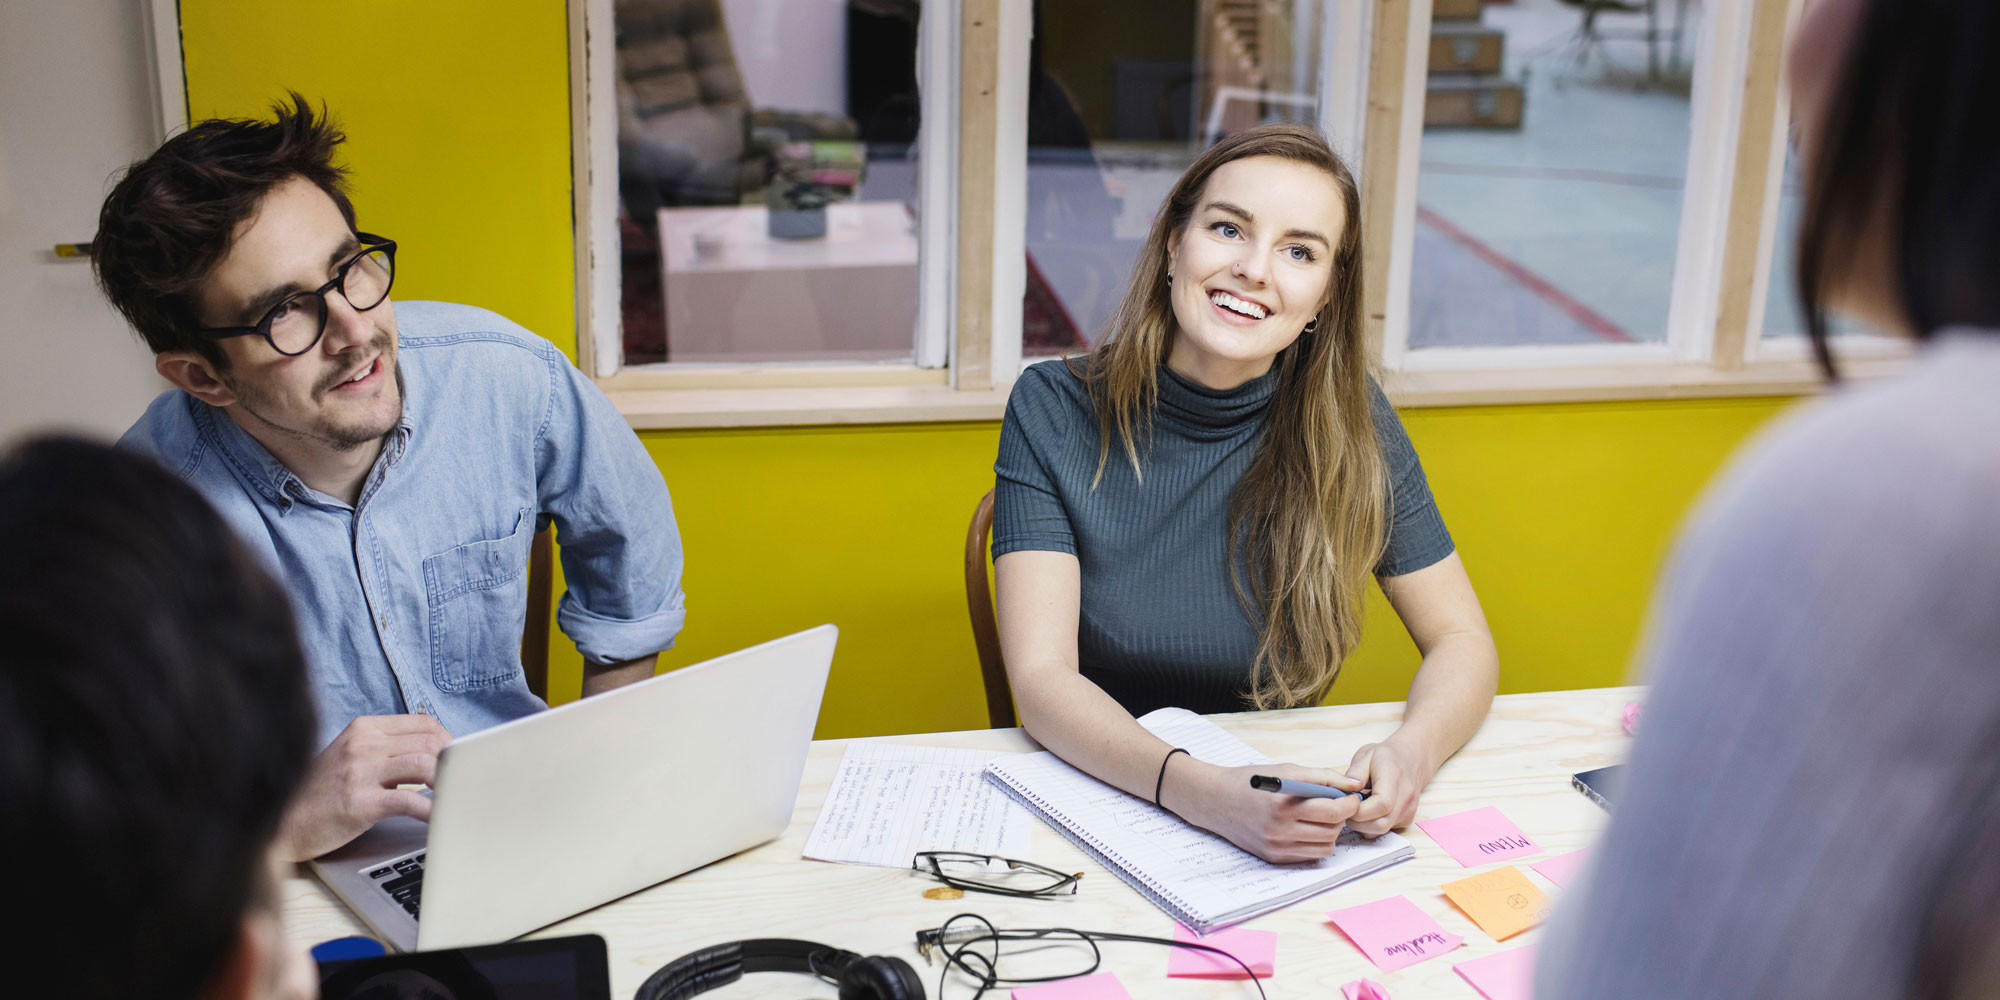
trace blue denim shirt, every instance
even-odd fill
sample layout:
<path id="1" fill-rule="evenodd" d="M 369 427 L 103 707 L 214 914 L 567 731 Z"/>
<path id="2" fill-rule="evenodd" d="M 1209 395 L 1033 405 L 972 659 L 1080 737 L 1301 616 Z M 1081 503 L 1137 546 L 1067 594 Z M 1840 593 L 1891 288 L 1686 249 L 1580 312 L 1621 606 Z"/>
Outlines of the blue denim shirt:
<path id="1" fill-rule="evenodd" d="M 457 736 L 543 709 L 526 685 L 519 652 L 527 608 L 527 564 L 534 532 L 554 521 L 567 591 L 558 608 L 557 623 L 591 662 L 615 662 L 669 649 L 683 624 L 682 551 L 667 489 L 655 463 L 604 394 L 547 341 L 489 311 L 441 302 L 397 302 L 396 309 L 405 410 L 353 506 L 307 487 L 225 413 L 175 389 L 158 397 L 120 444 L 150 454 L 200 491 L 276 574 L 293 599 L 319 712 L 319 744 L 329 743 L 356 715 L 431 713 Z"/>

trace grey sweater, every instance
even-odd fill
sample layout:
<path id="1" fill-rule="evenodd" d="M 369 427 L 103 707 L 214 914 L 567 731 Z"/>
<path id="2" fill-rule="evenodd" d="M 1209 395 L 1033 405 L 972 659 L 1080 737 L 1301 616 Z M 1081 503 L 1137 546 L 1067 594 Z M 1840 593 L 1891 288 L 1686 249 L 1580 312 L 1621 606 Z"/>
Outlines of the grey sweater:
<path id="1" fill-rule="evenodd" d="M 1099 453 L 1099 425 L 1083 382 L 1060 360 L 1027 368 L 1012 392 L 1003 424 L 996 470 L 993 555 L 1024 550 L 1061 551 L 1078 556 L 1082 583 L 1078 644 L 1080 670 L 1135 716 L 1168 705 L 1205 713 L 1243 710 L 1261 627 L 1239 601 L 1226 573 L 1226 522 L 1231 493 L 1254 457 L 1263 435 L 1264 412 L 1277 380 L 1274 372 L 1222 393 L 1197 385 L 1162 367 L 1150 445 L 1140 436 L 1142 483 L 1115 439 L 1101 481 L 1092 489 Z M 1390 473 L 1392 514 L 1387 550 L 1374 572 L 1390 577 L 1424 568 L 1452 554 L 1453 546 L 1406 434 L 1386 398 L 1371 382 L 1374 424 Z"/>
<path id="2" fill-rule="evenodd" d="M 1887 382 L 1837 392 L 1766 434 L 1715 487 L 1688 528 L 1657 600 L 1647 662 L 1653 683 L 1615 815 L 1583 878 L 1563 899 L 1540 956 L 1538 996 L 1557 1000 L 1789 998 L 1868 1000 L 1909 996 L 1912 971 L 1951 963 L 1923 956 L 1966 932 L 1964 921 L 1936 919 L 1943 899 L 1960 888 L 1978 893 L 1988 917 L 1999 911 L 1992 844 L 2000 816 L 2000 522 L 2000 335 L 1942 336 L 1912 372 Z"/>

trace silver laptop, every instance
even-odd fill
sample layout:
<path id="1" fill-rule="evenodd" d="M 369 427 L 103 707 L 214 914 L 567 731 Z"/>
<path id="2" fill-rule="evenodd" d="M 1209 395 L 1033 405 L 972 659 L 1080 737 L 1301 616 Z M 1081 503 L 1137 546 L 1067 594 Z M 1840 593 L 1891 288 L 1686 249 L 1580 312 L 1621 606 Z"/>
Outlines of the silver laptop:
<path id="1" fill-rule="evenodd" d="M 383 939 L 398 950 L 428 950 L 502 942 L 779 836 L 790 821 L 835 646 L 837 628 L 824 625 L 456 739 L 439 754 L 430 824 L 401 817 L 382 822 L 351 844 L 311 862 L 315 873 Z"/>

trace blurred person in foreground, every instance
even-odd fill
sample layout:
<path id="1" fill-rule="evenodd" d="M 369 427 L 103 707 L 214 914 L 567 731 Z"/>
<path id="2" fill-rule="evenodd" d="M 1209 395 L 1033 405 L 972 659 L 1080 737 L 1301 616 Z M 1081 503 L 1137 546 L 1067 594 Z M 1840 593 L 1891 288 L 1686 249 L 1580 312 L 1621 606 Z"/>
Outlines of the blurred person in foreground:
<path id="1" fill-rule="evenodd" d="M 1538 996 L 1546 998 L 1944 998 L 2000 995 L 2000 490 L 2000 59 L 2000 6 L 1985 0 L 1817 0 L 1797 30 L 1787 65 L 1808 189 L 1799 239 L 1799 287 L 1821 363 L 1834 374 L 1826 313 L 1835 309 L 1919 342 L 1916 363 L 1894 378 L 1838 387 L 1767 432 L 1716 486 L 1690 524 L 1659 595 L 1647 662 L 1653 687 L 1616 813 L 1583 878 L 1560 909 L 1541 954 Z"/>
<path id="2" fill-rule="evenodd" d="M 143 456 L 77 441 L 48 438 L 0 456 L 0 518 L 12 536 L 0 553 L 0 627 L 9 638 L 0 654 L 0 854 L 14 861 L 9 895 L 32 909 L 9 935 L 10 985 L 44 982 L 37 995 L 88 998 L 297 998 L 316 994 L 311 963 L 282 933 L 278 892 L 282 869 L 274 847 L 281 814 L 307 770 L 315 719 L 288 598 L 194 490 Z"/>

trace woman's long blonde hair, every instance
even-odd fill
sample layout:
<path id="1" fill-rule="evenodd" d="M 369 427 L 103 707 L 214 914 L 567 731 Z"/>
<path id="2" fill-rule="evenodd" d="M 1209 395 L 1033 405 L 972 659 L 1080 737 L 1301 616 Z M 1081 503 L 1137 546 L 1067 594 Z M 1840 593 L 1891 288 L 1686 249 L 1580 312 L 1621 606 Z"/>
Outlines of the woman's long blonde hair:
<path id="1" fill-rule="evenodd" d="M 1232 495 L 1228 520 L 1227 573 L 1247 612 L 1262 620 L 1261 639 L 1251 673 L 1250 699 L 1258 709 L 1314 703 L 1324 696 L 1359 637 L 1364 590 L 1386 544 L 1388 477 L 1372 418 L 1368 377 L 1371 364 L 1361 326 L 1360 202 L 1353 175 L 1317 131 L 1303 126 L 1274 123 L 1234 133 L 1204 152 L 1179 179 L 1156 219 L 1105 337 L 1083 361 L 1081 370 L 1100 421 L 1099 481 L 1115 436 L 1142 481 L 1139 437 L 1150 438 L 1160 368 L 1169 356 L 1175 327 L 1167 273 L 1170 245 L 1186 231 L 1209 177 L 1223 164 L 1248 157 L 1275 156 L 1319 169 L 1339 190 L 1346 215 L 1332 263 L 1328 299 L 1310 329 L 1276 357 L 1277 382 L 1265 412 L 1264 440 Z M 1244 570 L 1256 581 L 1246 587 Z"/>

